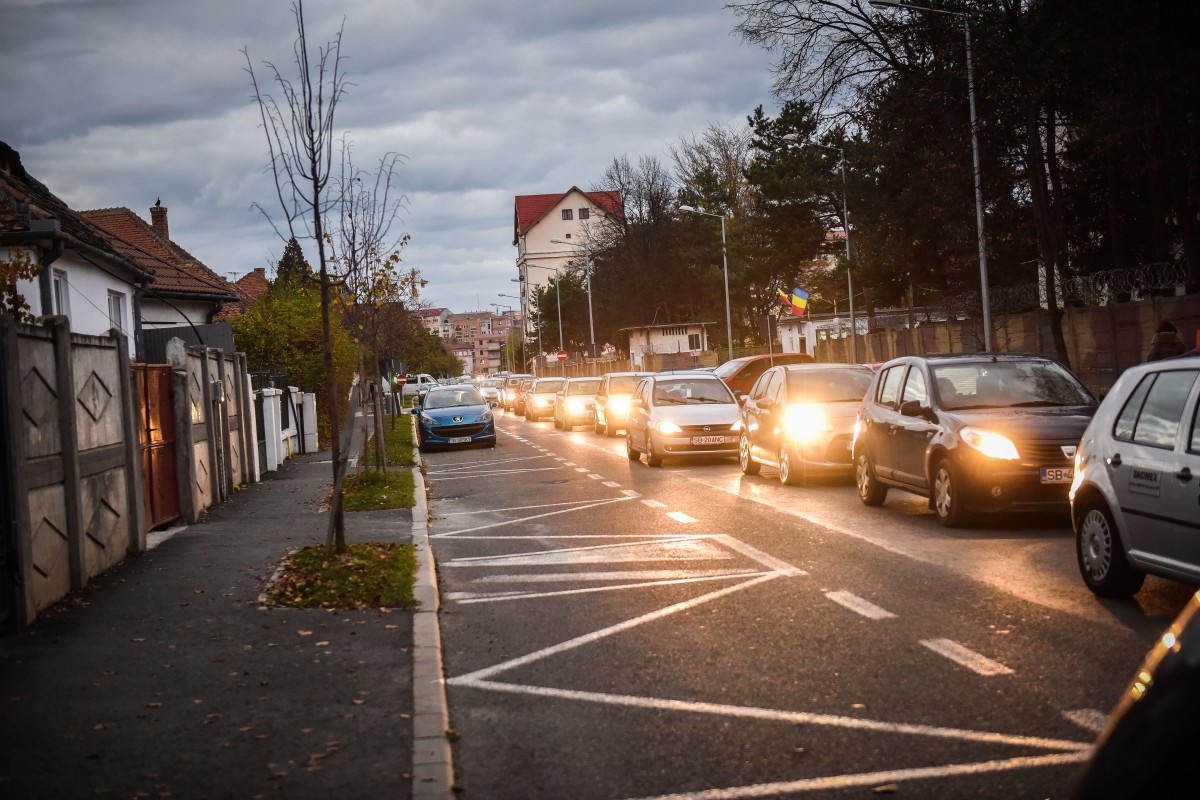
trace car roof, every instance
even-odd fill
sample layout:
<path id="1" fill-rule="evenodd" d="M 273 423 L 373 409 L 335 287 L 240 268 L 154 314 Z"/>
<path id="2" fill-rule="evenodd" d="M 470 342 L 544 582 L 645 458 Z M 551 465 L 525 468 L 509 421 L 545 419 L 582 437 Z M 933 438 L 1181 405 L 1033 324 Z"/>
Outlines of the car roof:
<path id="1" fill-rule="evenodd" d="M 815 371 L 833 369 L 871 372 L 875 371 L 870 366 L 862 364 L 828 363 L 822 362 L 820 363 L 809 363 L 777 365 L 771 369 L 778 369 L 790 372 L 796 372 Z"/>

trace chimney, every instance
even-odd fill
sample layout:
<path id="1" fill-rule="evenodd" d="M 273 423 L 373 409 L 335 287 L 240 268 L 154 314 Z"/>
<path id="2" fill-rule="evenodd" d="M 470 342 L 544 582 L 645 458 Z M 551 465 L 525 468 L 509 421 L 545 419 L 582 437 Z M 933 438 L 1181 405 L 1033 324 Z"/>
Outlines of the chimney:
<path id="1" fill-rule="evenodd" d="M 265 267 L 258 267 L 254 269 L 254 273 L 255 272 L 261 277 L 265 278 Z"/>
<path id="2" fill-rule="evenodd" d="M 164 240 L 169 240 L 169 232 L 167 216 L 168 209 L 162 206 L 160 200 L 156 200 L 155 205 L 150 208 L 152 227 L 155 233 Z"/>

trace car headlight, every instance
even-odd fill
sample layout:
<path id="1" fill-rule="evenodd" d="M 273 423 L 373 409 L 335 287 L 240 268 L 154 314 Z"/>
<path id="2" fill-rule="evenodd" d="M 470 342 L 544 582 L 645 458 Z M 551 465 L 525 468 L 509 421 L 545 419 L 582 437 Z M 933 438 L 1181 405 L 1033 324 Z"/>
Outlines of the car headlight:
<path id="1" fill-rule="evenodd" d="M 545 398 L 537 397 L 533 399 L 536 406 L 545 407 L 550 405 L 551 401 Z"/>
<path id="2" fill-rule="evenodd" d="M 628 414 L 630 407 L 630 397 L 611 397 L 608 402 L 607 409 L 610 414 L 618 416 Z"/>
<path id="3" fill-rule="evenodd" d="M 788 437 L 797 441 L 806 441 L 833 430 L 832 425 L 821 408 L 813 404 L 795 404 L 787 407 L 784 414 L 784 428 Z"/>
<path id="4" fill-rule="evenodd" d="M 1020 458 L 1019 454 L 1015 445 L 1011 440 L 1000 434 L 979 428 L 965 427 L 960 431 L 960 436 L 964 442 L 988 457 L 1004 460 L 1016 460 Z"/>
<path id="5" fill-rule="evenodd" d="M 437 424 L 433 418 L 422 412 L 420 415 L 420 421 L 427 425 L 433 425 Z"/>
<path id="6" fill-rule="evenodd" d="M 740 432 L 743 427 L 743 423 L 741 418 L 738 418 L 732 425 L 730 429 L 733 432 Z"/>
<path id="7" fill-rule="evenodd" d="M 656 427 L 659 432 L 667 434 L 672 434 L 681 433 L 682 429 L 676 424 L 668 420 L 662 420 L 657 423 Z"/>
<path id="8" fill-rule="evenodd" d="M 480 417 L 480 421 L 483 422 L 491 421 L 493 418 L 493 413 L 489 410 L 483 413 Z"/>
<path id="9" fill-rule="evenodd" d="M 584 401 L 577 399 L 572 399 L 567 401 L 566 407 L 569 412 L 573 414 L 579 414 L 585 411 L 587 406 Z"/>

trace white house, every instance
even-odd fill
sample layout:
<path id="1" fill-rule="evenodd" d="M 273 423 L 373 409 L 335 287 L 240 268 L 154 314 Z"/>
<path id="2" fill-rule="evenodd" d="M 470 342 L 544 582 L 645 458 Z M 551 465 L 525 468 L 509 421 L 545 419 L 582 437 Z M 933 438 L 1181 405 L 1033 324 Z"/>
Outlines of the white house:
<path id="1" fill-rule="evenodd" d="M 629 350 L 632 368 L 636 370 L 647 369 L 647 356 L 656 355 L 677 356 L 669 361 L 676 369 L 684 364 L 700 366 L 700 354 L 708 348 L 706 327 L 716 324 L 711 322 L 668 324 L 626 328 L 620 330 L 629 334 Z M 678 358 L 685 355 L 691 356 L 692 362 Z M 657 364 L 650 368 L 658 368 Z"/>
<path id="2" fill-rule="evenodd" d="M 596 239 L 599 227 L 609 220 L 621 220 L 624 216 L 623 203 L 620 193 L 615 191 L 587 192 L 573 187 L 566 192 L 557 194 L 520 195 L 515 197 L 514 212 L 514 246 L 518 247 L 517 261 L 518 279 L 521 283 L 522 316 L 528 320 L 526 312 L 540 287 L 546 286 L 556 274 L 567 271 L 572 263 L 583 264 L 592 241 Z"/>

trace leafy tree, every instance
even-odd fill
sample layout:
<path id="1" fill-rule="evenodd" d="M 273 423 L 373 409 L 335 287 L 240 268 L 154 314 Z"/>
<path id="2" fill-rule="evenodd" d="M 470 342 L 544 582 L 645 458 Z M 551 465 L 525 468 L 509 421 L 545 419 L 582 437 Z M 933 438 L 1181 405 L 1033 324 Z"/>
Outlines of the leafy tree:
<path id="1" fill-rule="evenodd" d="M 19 322 L 33 322 L 33 316 L 29 312 L 30 307 L 25 297 L 18 290 L 18 282 L 35 278 L 41 269 L 39 263 L 31 257 L 27 249 L 12 249 L 7 257 L 0 259 L 0 314 L 7 314 Z"/>
<path id="2" fill-rule="evenodd" d="M 276 268 L 275 283 L 282 283 L 315 284 L 316 276 L 311 266 L 305 258 L 299 243 L 293 235 L 288 239 L 282 255 L 277 263 Z"/>

